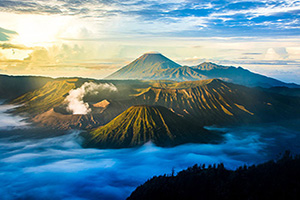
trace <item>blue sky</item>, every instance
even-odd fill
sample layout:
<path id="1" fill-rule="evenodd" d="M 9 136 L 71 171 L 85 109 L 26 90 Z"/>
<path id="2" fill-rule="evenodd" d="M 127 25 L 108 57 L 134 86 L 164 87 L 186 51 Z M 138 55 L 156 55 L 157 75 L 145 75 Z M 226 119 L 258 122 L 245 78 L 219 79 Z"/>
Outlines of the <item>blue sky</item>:
<path id="1" fill-rule="evenodd" d="M 54 15 L 75 16 L 79 16 L 83 18 L 90 18 L 93 20 L 113 19 L 115 17 L 123 17 L 125 22 L 130 19 L 139 23 L 150 24 L 159 24 L 163 25 L 180 24 L 184 22 L 185 26 L 179 27 L 176 29 L 166 29 L 162 26 L 158 26 L 150 31 L 143 28 L 135 27 L 139 34 L 153 34 L 162 33 L 168 36 L 173 35 L 184 37 L 195 37 L 228 36 L 232 37 L 251 36 L 260 37 L 279 36 L 283 37 L 292 36 L 298 36 L 300 32 L 299 24 L 300 1 L 281 0 L 269 1 L 246 1 L 242 0 L 230 1 L 219 0 L 221 1 L 165 0 L 158 1 L 130 0 L 126 1 L 110 0 L 35 0 L 29 0 L 17 1 L 13 0 L 4 0 L 0 2 L 0 11 L 21 14 Z M 124 29 L 124 33 L 128 33 L 134 28 L 130 27 L 127 32 Z"/>
<path id="2" fill-rule="evenodd" d="M 92 69 L 100 70 L 97 77 L 101 78 L 122 66 L 146 51 L 154 50 L 159 51 L 177 62 L 190 65 L 207 60 L 223 64 L 230 64 L 247 68 L 254 71 L 278 78 L 285 81 L 295 81 L 299 80 L 300 46 L 300 1 L 283 0 L 259 1 L 246 1 L 242 0 L 230 1 L 158 0 L 147 1 L 143 0 L 35 0 L 25 0 L 21 1 L 9 0 L 1 0 L 0 5 L 0 18 L 4 20 L 0 24 L 0 40 L 2 49 L 0 55 L 2 62 L 0 69 L 5 73 L 14 73 L 11 66 L 15 66 L 14 69 L 28 74 L 32 73 L 30 69 L 36 68 L 41 69 L 41 63 L 37 63 L 33 56 L 43 53 L 50 57 L 43 65 L 43 70 L 33 70 L 38 73 L 56 76 L 53 69 L 64 70 L 71 75 L 76 75 L 76 71 L 85 71 L 84 77 L 93 75 Z M 25 61 L 26 64 L 12 64 L 12 60 Z"/>

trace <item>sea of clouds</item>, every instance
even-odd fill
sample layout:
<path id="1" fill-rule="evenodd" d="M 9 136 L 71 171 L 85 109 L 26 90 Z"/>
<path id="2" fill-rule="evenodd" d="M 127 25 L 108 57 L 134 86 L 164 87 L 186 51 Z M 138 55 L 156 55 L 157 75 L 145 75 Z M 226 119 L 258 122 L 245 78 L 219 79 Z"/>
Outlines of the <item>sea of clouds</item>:
<path id="1" fill-rule="evenodd" d="M 0 126 L 0 130 L 4 130 L 11 129 L 15 127 L 24 127 L 28 124 L 24 121 L 24 118 L 17 116 L 12 116 L 12 115 L 7 113 L 7 111 L 12 109 L 16 107 L 17 106 L 11 105 L 1 105 L 4 102 L 0 100 Z"/>
<path id="2" fill-rule="evenodd" d="M 295 153 L 300 153 L 300 132 L 275 125 L 263 125 L 255 127 L 217 128 L 208 128 L 225 132 L 225 141 L 220 144 L 187 144 L 171 148 L 165 148 L 157 147 L 150 142 L 138 148 L 112 150 L 90 149 L 83 149 L 80 145 L 82 139 L 79 135 L 79 131 L 71 131 L 59 136 L 42 138 L 28 137 L 24 135 L 31 131 L 27 124 L 14 123 L 22 121 L 20 117 L 14 117 L 4 112 L 8 107 L 0 106 L 0 122 L 7 123 L 11 126 L 1 126 L 0 133 L 0 196 L 2 200 L 19 199 L 81 199 L 125 199 L 138 186 L 154 175 L 170 174 L 173 169 L 177 172 L 195 164 L 204 164 L 224 163 L 226 167 L 232 169 L 245 164 L 251 165 L 274 159 L 282 152 L 288 148 Z M 38 134 L 45 134 L 43 131 Z"/>

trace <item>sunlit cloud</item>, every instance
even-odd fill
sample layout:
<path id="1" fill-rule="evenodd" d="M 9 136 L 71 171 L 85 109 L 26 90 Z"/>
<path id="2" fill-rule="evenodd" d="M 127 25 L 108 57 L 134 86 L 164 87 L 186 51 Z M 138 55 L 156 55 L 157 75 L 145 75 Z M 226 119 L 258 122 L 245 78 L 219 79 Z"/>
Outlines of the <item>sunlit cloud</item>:
<path id="1" fill-rule="evenodd" d="M 232 35 L 240 34 L 243 28 L 247 27 L 258 28 L 259 30 L 283 28 L 287 29 L 288 35 L 294 35 L 296 30 L 292 29 L 299 29 L 299 22 L 298 17 L 300 6 L 299 1 L 278 1 L 280 0 L 260 2 L 262 1 L 210 1 L 206 2 L 186 1 L 145 1 L 137 0 L 125 1 L 113 0 L 109 1 L 95 0 L 78 1 L 66 0 L 49 0 L 51 1 L 38 0 L 18 1 L 10 0 L 0 2 L 0 11 L 22 14 L 34 14 L 58 16 L 77 16 L 83 18 L 88 18 L 99 25 L 117 24 L 117 27 L 111 26 L 115 32 L 124 31 L 122 24 L 126 27 L 128 32 L 137 31 L 145 32 L 144 24 L 149 25 L 154 24 L 155 29 L 154 33 L 159 32 L 176 32 L 184 30 L 191 30 L 198 31 L 200 27 L 201 32 L 197 32 L 198 36 L 207 36 L 206 31 L 211 31 L 220 36 L 221 33 L 217 34 L 216 30 L 221 27 Z M 177 31 L 173 29 L 169 29 L 168 24 L 177 24 Z M 153 30 L 153 26 L 147 30 L 151 33 Z M 133 22 L 135 26 L 131 26 Z"/>
<path id="2" fill-rule="evenodd" d="M 275 66 L 281 66 L 281 71 L 292 69 L 299 66 L 300 26 L 299 14 L 300 10 L 300 2 L 288 0 L 260 1 L 256 0 L 252 1 L 239 0 L 235 1 L 217 1 L 165 0 L 158 1 L 132 0 L 121 1 L 117 0 L 87 0 L 83 1 L 67 0 L 20 0 L 6 0 L 0 2 L 0 18 L 3 19 L 0 30 L 0 65 L 1 73 L 24 74 L 35 74 L 55 76 L 82 76 L 98 78 L 102 78 L 130 62 L 145 52 L 154 50 L 160 52 L 183 65 L 196 65 L 204 61 L 208 61 L 244 67 L 262 74 L 283 78 L 278 76 L 269 69 Z"/>

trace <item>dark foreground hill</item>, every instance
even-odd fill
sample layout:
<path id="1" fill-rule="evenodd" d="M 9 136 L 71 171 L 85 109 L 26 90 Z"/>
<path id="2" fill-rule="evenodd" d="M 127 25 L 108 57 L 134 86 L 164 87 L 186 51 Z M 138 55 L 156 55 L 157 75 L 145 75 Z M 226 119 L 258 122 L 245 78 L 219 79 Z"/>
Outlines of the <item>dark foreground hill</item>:
<path id="1" fill-rule="evenodd" d="M 284 199 L 295 200 L 300 198 L 300 156 L 291 157 L 289 153 L 286 153 L 281 159 L 276 162 L 272 161 L 256 166 L 246 167 L 248 166 L 241 167 L 234 171 L 228 170 L 224 168 L 223 164 L 219 164 L 218 166 L 208 166 L 208 167 L 196 165 L 180 172 L 176 175 L 154 177 L 136 189 L 127 200 L 149 200 L 157 199 L 172 200 L 183 199 L 188 200 L 192 199 L 199 200 L 203 199 L 242 200 L 249 199 L 247 200 L 265 199 L 263 200 Z"/>
<path id="2" fill-rule="evenodd" d="M 221 138 L 219 136 L 206 130 L 197 124 L 186 120 L 183 117 L 179 116 L 163 106 L 151 106 L 143 105 L 141 106 L 133 106 L 122 113 L 106 125 L 94 130 L 87 136 L 87 140 L 83 146 L 87 147 L 108 148 L 124 148 L 138 146 L 150 141 L 159 146 L 172 146 L 190 142 L 193 143 L 212 143 Z"/>

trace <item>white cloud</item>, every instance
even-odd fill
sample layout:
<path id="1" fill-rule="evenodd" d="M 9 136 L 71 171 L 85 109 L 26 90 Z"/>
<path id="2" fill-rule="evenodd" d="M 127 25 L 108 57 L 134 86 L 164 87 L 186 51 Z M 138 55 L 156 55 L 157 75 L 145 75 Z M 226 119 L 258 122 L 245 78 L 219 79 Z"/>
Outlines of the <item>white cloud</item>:
<path id="1" fill-rule="evenodd" d="M 300 60 L 300 47 L 290 47 L 286 48 L 286 49 L 289 55 L 289 59 L 294 60 Z"/>
<path id="2" fill-rule="evenodd" d="M 279 60 L 283 58 L 277 53 L 276 52 L 273 48 L 269 48 L 266 53 L 264 59 L 267 60 Z"/>
<path id="3" fill-rule="evenodd" d="M 79 88 L 71 90 L 65 100 L 68 103 L 67 110 L 71 112 L 75 115 L 79 114 L 81 115 L 85 115 L 91 112 L 91 110 L 88 103 L 84 102 L 83 98 L 84 98 L 85 95 L 90 94 L 97 94 L 100 92 L 110 92 L 112 91 L 116 93 L 117 89 L 114 85 L 110 83 L 98 84 L 91 82 L 86 82 Z"/>

